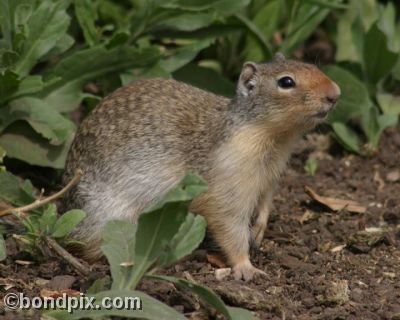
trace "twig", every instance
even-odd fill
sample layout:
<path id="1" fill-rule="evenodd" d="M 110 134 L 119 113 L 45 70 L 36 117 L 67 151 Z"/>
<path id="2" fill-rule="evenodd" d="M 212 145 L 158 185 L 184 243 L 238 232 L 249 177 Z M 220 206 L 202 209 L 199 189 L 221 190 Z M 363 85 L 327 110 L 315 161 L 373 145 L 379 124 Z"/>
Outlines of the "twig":
<path id="1" fill-rule="evenodd" d="M 80 273 L 85 276 L 89 275 L 90 271 L 90 269 L 82 264 L 72 255 L 62 247 L 53 239 L 49 237 L 45 237 L 45 240 L 49 247 L 53 249 L 57 254 L 72 266 Z"/>
<path id="2" fill-rule="evenodd" d="M 53 201 L 60 197 L 71 189 L 78 182 L 81 177 L 83 173 L 81 169 L 77 169 L 74 176 L 71 180 L 64 188 L 50 196 L 46 198 L 40 199 L 39 199 L 28 205 L 27 205 L 20 207 L 14 208 L 10 208 L 0 211 L 0 217 L 13 213 L 20 214 L 23 212 L 29 211 L 37 208 Z"/>

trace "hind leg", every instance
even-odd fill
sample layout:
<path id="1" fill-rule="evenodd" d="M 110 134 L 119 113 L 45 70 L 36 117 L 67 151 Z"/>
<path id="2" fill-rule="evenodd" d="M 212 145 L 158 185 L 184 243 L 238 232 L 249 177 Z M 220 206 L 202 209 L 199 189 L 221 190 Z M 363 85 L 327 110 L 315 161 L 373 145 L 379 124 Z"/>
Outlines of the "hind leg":
<path id="1" fill-rule="evenodd" d="M 74 232 L 75 237 L 86 244 L 84 252 L 84 256 L 93 260 L 101 256 L 100 246 L 102 241 L 102 234 L 104 226 L 109 220 L 127 220 L 133 223 L 137 223 L 137 219 L 141 213 L 155 205 L 165 194 L 179 183 L 185 174 L 185 169 L 180 167 L 174 171 L 167 167 L 163 168 L 159 167 L 151 172 L 142 172 L 145 166 L 136 164 L 136 168 L 133 165 L 120 168 L 119 172 L 109 173 L 107 180 L 95 179 L 88 182 L 84 179 L 78 186 L 78 190 L 75 195 L 76 202 L 81 204 L 81 208 L 87 213 L 87 216 L 77 228 Z"/>

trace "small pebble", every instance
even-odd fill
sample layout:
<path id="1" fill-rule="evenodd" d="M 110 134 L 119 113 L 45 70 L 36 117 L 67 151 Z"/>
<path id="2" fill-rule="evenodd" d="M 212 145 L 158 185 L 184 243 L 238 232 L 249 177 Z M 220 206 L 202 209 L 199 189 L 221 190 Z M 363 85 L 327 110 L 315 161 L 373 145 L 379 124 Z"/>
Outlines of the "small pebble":
<path id="1" fill-rule="evenodd" d="M 400 180 L 400 171 L 398 170 L 394 170 L 390 172 L 386 175 L 386 180 L 390 182 L 396 182 Z"/>
<path id="2" fill-rule="evenodd" d="M 231 274 L 231 268 L 220 268 L 215 270 L 215 275 L 216 279 L 220 281 L 224 279 Z"/>

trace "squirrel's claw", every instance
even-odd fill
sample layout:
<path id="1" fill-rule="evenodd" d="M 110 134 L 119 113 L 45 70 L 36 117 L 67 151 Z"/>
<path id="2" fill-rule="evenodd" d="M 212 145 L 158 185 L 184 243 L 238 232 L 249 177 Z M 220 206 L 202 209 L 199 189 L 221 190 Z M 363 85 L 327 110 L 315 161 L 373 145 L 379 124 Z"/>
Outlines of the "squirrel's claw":
<path id="1" fill-rule="evenodd" d="M 243 280 L 247 282 L 248 281 L 253 280 L 251 279 L 262 277 L 262 278 L 267 277 L 267 274 L 263 271 L 253 266 L 250 262 L 251 261 L 247 261 L 244 263 L 238 264 L 233 267 L 233 275 L 235 280 Z"/>

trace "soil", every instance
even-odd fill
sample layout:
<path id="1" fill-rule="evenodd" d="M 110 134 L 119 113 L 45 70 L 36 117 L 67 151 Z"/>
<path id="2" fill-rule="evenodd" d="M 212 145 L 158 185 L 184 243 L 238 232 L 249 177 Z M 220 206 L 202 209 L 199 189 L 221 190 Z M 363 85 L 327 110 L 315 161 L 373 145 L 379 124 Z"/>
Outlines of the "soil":
<path id="1" fill-rule="evenodd" d="M 230 276 L 220 281 L 215 279 L 216 258 L 206 254 L 205 250 L 198 250 L 190 257 L 164 272 L 169 275 L 190 278 L 215 290 L 228 305 L 246 308 L 254 312 L 255 317 L 263 319 L 400 319 L 400 178 L 395 175 L 400 169 L 400 128 L 388 130 L 383 136 L 378 153 L 369 159 L 345 153 L 334 145 L 326 149 L 327 136 L 313 134 L 306 137 L 295 153 L 286 174 L 282 179 L 281 188 L 274 200 L 275 208 L 272 213 L 265 238 L 260 249 L 253 252 L 252 260 L 256 266 L 266 272 L 267 277 L 247 283 L 233 280 Z M 86 290 L 95 278 L 101 278 L 109 272 L 105 263 L 97 263 L 89 279 L 78 275 L 69 265 L 54 258 L 27 265 L 18 260 L 31 261 L 30 257 L 20 251 L 14 239 L 10 237 L 6 240 L 9 256 L 0 267 L 0 289 L 24 293 L 29 296 L 36 296 L 43 287 L 55 289 L 65 286 L 82 291 Z M 155 284 L 150 281 L 141 283 L 141 289 L 179 310 L 191 319 L 213 319 L 219 317 L 199 303 L 196 298 L 170 284 Z M 365 213 L 352 213 L 344 209 L 336 213 L 313 200 L 304 192 L 304 186 L 308 186 L 320 195 L 334 198 L 355 200 L 367 208 Z M 39 318 L 39 313 L 16 313 L 0 311 L 1 319 L 18 319 Z M 304 166 L 310 154 L 318 159 L 318 167 L 314 177 L 305 172 Z"/>

